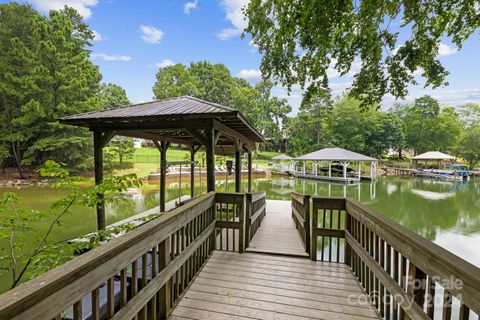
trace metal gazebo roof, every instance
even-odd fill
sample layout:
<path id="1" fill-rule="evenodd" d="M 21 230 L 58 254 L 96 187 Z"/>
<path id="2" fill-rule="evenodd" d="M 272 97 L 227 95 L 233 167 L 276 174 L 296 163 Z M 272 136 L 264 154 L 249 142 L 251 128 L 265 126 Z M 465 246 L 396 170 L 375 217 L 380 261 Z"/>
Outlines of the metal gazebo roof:
<path id="1" fill-rule="evenodd" d="M 412 160 L 420 160 L 431 161 L 450 160 L 455 160 L 456 158 L 447 154 L 437 151 L 429 151 L 413 157 Z"/>
<path id="2" fill-rule="evenodd" d="M 272 160 L 293 160 L 293 158 L 287 155 L 283 154 L 279 155 L 278 155 L 272 158 Z"/>
<path id="3" fill-rule="evenodd" d="M 245 142 L 263 142 L 264 138 L 244 117 L 239 111 L 214 103 L 188 96 L 131 105 L 126 107 L 114 108 L 74 115 L 60 119 L 61 123 L 87 127 L 91 130 L 114 130 L 116 134 L 154 140 L 161 140 L 189 145 L 196 145 L 201 144 L 191 130 L 201 130 L 216 127 L 223 135 L 218 138 L 217 145 L 231 145 L 232 141 L 228 136 L 234 136 Z"/>
<path id="4" fill-rule="evenodd" d="M 320 150 L 319 150 L 303 155 L 299 157 L 295 158 L 295 160 L 302 160 L 323 161 L 377 161 L 377 159 L 361 154 L 348 150 L 340 148 L 325 148 Z"/>

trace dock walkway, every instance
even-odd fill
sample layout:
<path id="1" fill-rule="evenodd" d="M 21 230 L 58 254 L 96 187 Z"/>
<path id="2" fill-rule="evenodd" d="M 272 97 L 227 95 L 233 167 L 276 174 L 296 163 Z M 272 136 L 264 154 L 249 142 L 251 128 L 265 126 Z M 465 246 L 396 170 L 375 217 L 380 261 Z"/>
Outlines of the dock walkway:
<path id="1" fill-rule="evenodd" d="M 311 261 L 308 257 L 299 234 L 291 216 L 291 201 L 266 200 L 266 215 L 260 227 L 244 253 L 215 250 L 170 315 L 170 320 L 197 319 L 210 319 L 214 320 L 231 319 L 348 319 L 358 320 L 379 319 L 378 314 L 372 306 L 368 297 L 361 288 L 350 270 L 345 264 Z"/>
<path id="2" fill-rule="evenodd" d="M 299 233 L 296 228 L 290 212 L 291 201 L 277 200 L 266 200 L 266 215 L 261 225 L 246 250 L 247 252 L 266 253 L 271 254 L 295 256 L 309 258 L 305 250 Z"/>

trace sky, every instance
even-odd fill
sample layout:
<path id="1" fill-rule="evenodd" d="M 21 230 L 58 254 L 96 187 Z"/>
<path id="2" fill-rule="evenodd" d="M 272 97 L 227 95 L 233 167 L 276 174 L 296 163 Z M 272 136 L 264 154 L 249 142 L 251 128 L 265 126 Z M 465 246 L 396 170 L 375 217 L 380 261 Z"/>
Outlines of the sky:
<path id="1" fill-rule="evenodd" d="M 47 14 L 50 9 L 61 9 L 65 5 L 73 6 L 81 14 L 96 36 L 93 43 L 91 60 L 100 67 L 104 82 L 118 84 L 125 89 L 130 100 L 134 103 L 149 101 L 153 99 L 152 87 L 159 67 L 163 67 L 176 63 L 188 64 L 196 61 L 207 60 L 213 63 L 222 63 L 228 67 L 232 75 L 244 78 L 253 84 L 260 80 L 261 74 L 259 70 L 261 57 L 256 48 L 251 45 L 249 35 L 242 40 L 240 36 L 247 23 L 241 9 L 249 0 L 56 0 L 31 0 L 30 3 L 43 14 Z M 422 85 L 410 87 L 407 103 L 424 94 L 429 94 L 445 105 L 456 105 L 472 102 L 480 103 L 480 42 L 478 31 L 459 50 L 446 40 L 440 44 L 439 58 L 450 73 L 447 79 L 449 85 L 435 90 L 424 89 Z M 301 102 L 303 91 L 296 85 L 289 95 L 286 89 L 276 85 L 272 91 L 275 96 L 288 99 L 293 108 L 292 114 L 296 113 Z M 329 74 L 333 94 L 341 94 L 352 82 L 351 76 L 340 77 L 332 68 Z M 386 109 L 396 101 L 390 96 L 385 96 L 382 105 Z"/>

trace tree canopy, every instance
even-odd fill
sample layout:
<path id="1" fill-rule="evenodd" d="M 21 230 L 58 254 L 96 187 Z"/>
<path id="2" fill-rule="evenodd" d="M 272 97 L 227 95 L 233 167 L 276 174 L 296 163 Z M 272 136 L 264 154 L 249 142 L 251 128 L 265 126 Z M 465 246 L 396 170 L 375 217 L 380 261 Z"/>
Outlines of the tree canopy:
<path id="1" fill-rule="evenodd" d="M 460 49 L 462 45 L 480 26 L 478 3 L 470 0 L 420 1 L 397 0 L 380 2 L 372 0 L 354 1 L 295 1 L 251 0 L 244 11 L 249 22 L 245 32 L 250 34 L 254 43 L 262 54 L 261 71 L 265 78 L 274 78 L 280 80 L 287 87 L 297 84 L 307 88 L 307 93 L 328 92 L 329 73 L 335 71 L 342 75 L 353 73 L 354 79 L 350 93 L 367 103 L 380 102 L 382 97 L 388 93 L 396 97 L 405 97 L 407 93 L 407 85 L 416 83 L 413 72 L 420 71 L 426 81 L 425 86 L 438 87 L 445 84 L 448 72 L 437 57 L 441 40 L 449 39 Z M 353 65 L 359 65 L 359 70 L 352 70 Z"/>
<path id="2" fill-rule="evenodd" d="M 84 130 L 58 124 L 57 119 L 67 115 L 94 110 L 100 106 L 96 95 L 101 77 L 99 70 L 88 58 L 90 53 L 88 49 L 93 38 L 93 34 L 76 11 L 67 7 L 59 11 L 51 11 L 48 17 L 42 16 L 29 6 L 13 3 L 0 5 L 0 128 L 0 133 L 11 152 L 20 173 L 23 165 L 51 158 L 68 163 L 74 166 L 84 162 L 86 152 L 91 146 L 91 140 Z"/>
<path id="3" fill-rule="evenodd" d="M 153 88 L 154 98 L 161 99 L 186 95 L 190 95 L 237 109 L 260 131 L 268 137 L 277 140 L 281 137 L 281 126 L 283 121 L 292 109 L 285 99 L 280 99 L 272 96 L 271 91 L 273 86 L 270 81 L 263 81 L 254 86 L 250 85 L 246 80 L 232 76 L 227 67 L 222 64 L 213 64 L 207 61 L 193 62 L 188 66 L 178 64 L 159 69 L 156 75 L 157 80 Z"/>

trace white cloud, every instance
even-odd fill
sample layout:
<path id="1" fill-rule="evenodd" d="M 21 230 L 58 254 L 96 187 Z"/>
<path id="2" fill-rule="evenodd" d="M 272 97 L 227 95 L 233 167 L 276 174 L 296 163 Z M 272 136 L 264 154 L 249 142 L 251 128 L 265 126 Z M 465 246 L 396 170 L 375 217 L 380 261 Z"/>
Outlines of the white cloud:
<path id="1" fill-rule="evenodd" d="M 156 67 L 163 68 L 170 66 L 175 65 L 175 62 L 169 59 L 165 59 L 160 62 L 155 64 Z"/>
<path id="2" fill-rule="evenodd" d="M 152 26 L 141 25 L 140 28 L 142 35 L 141 34 L 141 39 L 148 43 L 156 44 L 159 43 L 165 34 L 163 31 Z"/>
<path id="3" fill-rule="evenodd" d="M 115 61 L 127 62 L 131 60 L 131 57 L 126 55 L 110 55 L 102 53 L 92 53 L 91 56 L 92 59 L 96 59 L 98 58 L 108 62 Z"/>
<path id="4" fill-rule="evenodd" d="M 191 13 L 191 11 L 196 9 L 197 8 L 198 0 L 193 0 L 195 1 L 185 3 L 184 6 L 184 13 L 187 14 L 187 15 Z"/>
<path id="5" fill-rule="evenodd" d="M 231 38 L 240 36 L 245 28 L 248 26 L 248 22 L 241 9 L 247 5 L 248 5 L 249 0 L 222 0 L 221 4 L 224 9 L 226 13 L 226 19 L 231 23 L 233 27 L 223 29 L 217 35 L 219 39 L 224 40 L 228 40 Z"/>
<path id="6" fill-rule="evenodd" d="M 237 77 L 239 77 L 251 82 L 255 83 L 261 81 L 262 77 L 261 71 L 260 70 L 252 69 L 242 69 L 237 75 Z"/>
<path id="7" fill-rule="evenodd" d="M 94 38 L 93 37 L 93 41 L 101 41 L 103 40 L 103 36 L 98 32 L 95 30 L 91 30 L 93 34 Z"/>
<path id="8" fill-rule="evenodd" d="M 452 47 L 446 44 L 440 43 L 439 46 L 438 51 L 438 55 L 441 56 L 447 56 L 453 54 L 457 52 L 457 48 Z"/>
<path id="9" fill-rule="evenodd" d="M 67 6 L 71 7 L 77 10 L 81 16 L 85 18 L 89 18 L 92 14 L 91 7 L 93 7 L 97 4 L 98 0 L 31 0 L 31 3 L 39 10 L 43 12 L 47 12 L 51 10 L 60 10 Z"/>

